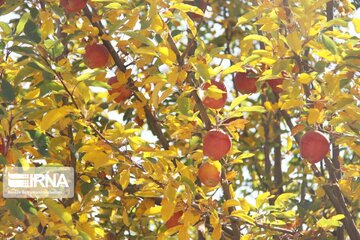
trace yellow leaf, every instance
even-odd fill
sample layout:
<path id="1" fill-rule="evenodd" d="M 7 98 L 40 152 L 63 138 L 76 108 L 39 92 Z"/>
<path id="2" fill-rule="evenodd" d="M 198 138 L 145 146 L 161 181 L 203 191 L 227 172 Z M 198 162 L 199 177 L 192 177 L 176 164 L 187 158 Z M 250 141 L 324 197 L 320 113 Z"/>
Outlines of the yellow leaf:
<path id="1" fill-rule="evenodd" d="M 266 192 L 262 194 L 257 197 L 256 202 L 256 207 L 259 208 L 265 203 L 267 199 L 270 195 L 270 192 Z"/>
<path id="2" fill-rule="evenodd" d="M 296 195 L 292 193 L 284 193 L 280 195 L 279 195 L 277 199 L 275 201 L 275 206 L 284 207 L 285 207 L 289 200 L 290 199 L 292 199 L 296 197 Z"/>
<path id="3" fill-rule="evenodd" d="M 90 183 L 91 181 L 90 177 L 86 175 L 83 175 L 79 178 L 85 182 Z"/>
<path id="4" fill-rule="evenodd" d="M 139 17 L 140 15 L 135 13 L 134 14 L 133 13 L 127 22 L 123 27 L 124 27 L 131 30 L 134 28 L 139 19 Z"/>
<path id="5" fill-rule="evenodd" d="M 130 225 L 129 217 L 128 216 L 127 212 L 125 208 L 123 208 L 122 215 L 124 224 L 129 227 Z"/>
<path id="6" fill-rule="evenodd" d="M 197 29 L 194 23 L 190 17 L 184 12 L 181 12 L 181 16 L 186 20 L 188 27 L 193 35 L 194 36 L 198 35 L 197 34 Z"/>
<path id="7" fill-rule="evenodd" d="M 210 215 L 210 223 L 214 229 L 212 235 L 212 239 L 220 239 L 221 237 L 222 231 L 221 226 L 221 222 L 220 224 L 219 218 L 216 212 Z"/>
<path id="8" fill-rule="evenodd" d="M 234 216 L 239 218 L 246 222 L 247 222 L 254 225 L 255 224 L 255 220 L 251 217 L 246 214 L 244 214 L 242 210 L 238 211 L 235 211 L 231 213 L 231 216 Z"/>
<path id="9" fill-rule="evenodd" d="M 187 76 L 187 72 L 183 70 L 180 70 L 177 81 L 181 83 L 185 80 Z"/>
<path id="10" fill-rule="evenodd" d="M 320 115 L 320 113 L 318 109 L 316 108 L 311 108 L 309 111 L 308 117 L 307 120 L 308 124 L 311 125 L 316 123 Z"/>
<path id="11" fill-rule="evenodd" d="M 292 147 L 293 143 L 292 141 L 292 137 L 290 136 L 288 136 L 287 139 L 287 151 L 290 151 Z"/>
<path id="12" fill-rule="evenodd" d="M 264 43 L 270 46 L 271 48 L 272 46 L 272 44 L 270 40 L 264 36 L 259 35 L 255 34 L 252 34 L 247 36 L 242 40 L 245 41 L 259 41 Z"/>
<path id="13" fill-rule="evenodd" d="M 195 6 L 182 3 L 177 3 L 170 7 L 170 9 L 177 9 L 183 12 L 192 12 L 197 14 L 201 16 L 204 16 L 204 14 L 202 10 Z"/>
<path id="14" fill-rule="evenodd" d="M 121 172 L 120 177 L 120 184 L 123 190 L 126 189 L 130 181 L 130 170 L 125 170 Z"/>
<path id="15" fill-rule="evenodd" d="M 104 34 L 102 35 L 101 36 L 102 41 L 103 40 L 112 41 L 113 39 L 110 35 Z"/>
<path id="16" fill-rule="evenodd" d="M 37 88 L 27 93 L 23 98 L 26 100 L 32 100 L 36 98 L 40 95 L 40 88 Z"/>
<path id="17" fill-rule="evenodd" d="M 72 224 L 73 226 L 72 217 L 72 216 L 68 210 L 62 205 L 58 203 L 52 199 L 44 199 L 43 201 L 50 211 L 51 212 L 62 220 L 66 225 L 70 227 Z"/>
<path id="18" fill-rule="evenodd" d="M 213 229 L 212 236 L 211 234 L 213 240 L 217 240 L 221 239 L 222 231 L 221 224 L 220 223 L 216 224 L 214 227 L 213 225 L 214 231 Z"/>
<path id="19" fill-rule="evenodd" d="M 242 25 L 242 24 L 246 23 L 257 16 L 257 11 L 254 11 L 258 9 L 256 9 L 252 11 L 250 11 L 240 17 L 237 22 L 236 26 Z"/>
<path id="20" fill-rule="evenodd" d="M 236 72 L 244 72 L 244 68 L 242 67 L 243 63 L 242 62 L 238 62 L 240 63 L 237 63 L 224 70 L 221 74 L 222 78 L 223 77 L 229 74 Z"/>
<path id="21" fill-rule="evenodd" d="M 360 165 L 350 164 L 346 165 L 345 165 L 342 167 L 342 171 L 345 175 L 346 176 L 350 178 L 360 177 Z"/>
<path id="22" fill-rule="evenodd" d="M 206 95 L 210 98 L 217 100 L 222 98 L 223 93 L 225 93 L 224 91 L 220 89 L 216 86 L 215 85 L 211 85 L 206 91 Z"/>
<path id="23" fill-rule="evenodd" d="M 86 104 L 90 99 L 90 90 L 88 86 L 82 81 L 77 84 L 74 94 L 77 98 L 81 98 Z"/>
<path id="24" fill-rule="evenodd" d="M 293 31 L 293 32 L 289 34 L 286 38 L 288 46 L 297 54 L 299 54 L 301 52 L 302 48 L 301 41 L 301 37 L 298 31 Z"/>
<path id="25" fill-rule="evenodd" d="M 249 121 L 245 119 L 238 119 L 234 121 L 231 121 L 228 125 L 237 129 L 243 130 L 245 127 L 245 126 Z"/>
<path id="26" fill-rule="evenodd" d="M 247 234 L 242 236 L 241 236 L 240 240 L 252 240 L 253 239 L 253 235 L 251 234 Z"/>
<path id="27" fill-rule="evenodd" d="M 161 82 L 156 83 L 155 87 L 151 95 L 151 100 L 155 108 L 158 108 L 158 104 L 162 102 L 159 101 L 159 93 L 163 87 L 164 87 L 166 83 L 165 81 L 161 81 Z"/>
<path id="28" fill-rule="evenodd" d="M 179 231 L 178 235 L 179 239 L 187 240 L 190 239 L 188 231 L 188 226 L 184 224 L 184 226 L 183 224 L 179 230 Z"/>
<path id="29" fill-rule="evenodd" d="M 40 124 L 40 128 L 45 131 L 51 127 L 53 125 L 70 113 L 72 112 L 76 112 L 76 110 L 71 106 L 65 106 L 58 108 L 50 111 L 44 116 Z"/>
<path id="30" fill-rule="evenodd" d="M 265 107 L 267 111 L 273 111 L 271 102 L 267 101 L 264 103 L 264 107 Z"/>
<path id="31" fill-rule="evenodd" d="M 230 199 L 230 200 L 225 201 L 223 205 L 222 206 L 223 210 L 224 209 L 231 207 L 238 206 L 240 205 L 239 201 L 238 201 L 234 199 Z"/>
<path id="32" fill-rule="evenodd" d="M 108 165 L 116 164 L 118 161 L 114 159 L 111 159 L 108 155 L 103 152 L 99 151 L 89 151 L 88 153 L 87 151 L 83 157 L 84 162 L 85 161 L 88 161 L 94 163 L 94 165 L 95 169 L 99 169 L 101 167 L 110 166 Z"/>
<path id="33" fill-rule="evenodd" d="M 299 82 L 306 85 L 310 84 L 313 80 L 313 77 L 310 75 L 306 73 L 302 73 L 298 76 L 297 81 Z"/>
<path id="34" fill-rule="evenodd" d="M 147 209 L 144 213 L 145 216 L 157 215 L 161 213 L 162 207 L 163 206 L 154 206 L 156 207 L 151 207 Z"/>
<path id="35" fill-rule="evenodd" d="M 162 206 L 161 211 L 161 217 L 164 222 L 168 221 L 173 214 L 175 210 L 175 205 L 176 205 L 175 201 L 168 200 L 170 199 L 166 197 L 164 197 L 161 203 Z"/>
<path id="36" fill-rule="evenodd" d="M 40 17 L 42 21 L 42 23 L 40 29 L 42 39 L 45 39 L 50 35 L 54 33 L 54 26 L 51 13 L 43 11 L 41 12 L 40 13 Z"/>
<path id="37" fill-rule="evenodd" d="M 160 53 L 160 58 L 164 64 L 166 64 L 170 66 L 175 62 L 176 62 L 176 54 L 169 48 L 165 46 L 159 46 L 158 49 L 159 55 Z"/>
<path id="38" fill-rule="evenodd" d="M 134 53 L 139 54 L 149 55 L 152 56 L 157 57 L 158 55 L 154 49 L 153 47 L 142 47 L 138 48 L 132 47 L 130 46 L 131 49 Z"/>
<path id="39" fill-rule="evenodd" d="M 190 209 L 188 209 L 183 215 L 183 222 L 185 226 L 190 226 L 198 222 L 201 216 L 201 214 L 195 211 L 193 211 Z"/>
<path id="40" fill-rule="evenodd" d="M 360 33 L 360 19 L 358 18 L 353 18 L 352 22 L 354 26 L 356 32 L 359 33 Z"/>
<path id="41" fill-rule="evenodd" d="M 79 220 L 80 223 L 86 223 L 88 221 L 88 217 L 87 213 L 84 213 L 80 215 Z"/>
<path id="42" fill-rule="evenodd" d="M 155 104 L 158 105 L 163 102 L 166 98 L 172 94 L 174 90 L 171 88 L 166 89 L 164 92 L 163 92 L 159 98 L 157 103 Z"/>
<path id="43" fill-rule="evenodd" d="M 286 100 L 284 104 L 281 107 L 282 110 L 287 110 L 292 108 L 299 107 L 304 105 L 304 102 L 300 100 L 290 99 L 291 100 Z"/>
<path id="44" fill-rule="evenodd" d="M 176 197 L 176 195 L 177 189 L 172 186 L 173 185 L 168 185 L 165 189 L 164 193 L 165 197 L 167 197 L 169 200 L 174 201 Z"/>
<path id="45" fill-rule="evenodd" d="M 255 209 L 254 206 L 253 206 L 249 203 L 248 203 L 246 199 L 242 198 L 238 198 L 240 205 L 242 209 L 245 213 L 248 213 L 251 209 Z"/>
<path id="46" fill-rule="evenodd" d="M 151 29 L 154 29 L 156 33 L 161 34 L 163 32 L 164 28 L 164 24 L 161 18 L 158 14 L 156 14 L 153 19 L 151 25 Z"/>

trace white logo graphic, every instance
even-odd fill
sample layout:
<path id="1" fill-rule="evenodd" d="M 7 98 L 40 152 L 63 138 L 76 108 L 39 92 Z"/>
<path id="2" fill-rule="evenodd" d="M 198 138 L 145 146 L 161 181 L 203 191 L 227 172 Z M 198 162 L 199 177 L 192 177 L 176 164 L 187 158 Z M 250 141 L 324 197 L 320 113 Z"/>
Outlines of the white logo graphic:
<path id="1" fill-rule="evenodd" d="M 40 197 L 63 198 L 68 198 L 73 197 L 74 191 L 74 170 L 70 167 L 41 167 L 24 169 L 20 167 L 7 167 L 4 169 L 3 196 L 6 198 L 17 198 Z"/>
<path id="2" fill-rule="evenodd" d="M 69 187 L 69 185 L 66 179 L 64 174 L 59 174 L 59 176 L 58 177 L 55 173 L 51 176 L 48 174 L 19 174 L 9 173 L 8 176 L 8 183 L 9 187 L 21 187 L 19 188 L 38 187 Z"/>

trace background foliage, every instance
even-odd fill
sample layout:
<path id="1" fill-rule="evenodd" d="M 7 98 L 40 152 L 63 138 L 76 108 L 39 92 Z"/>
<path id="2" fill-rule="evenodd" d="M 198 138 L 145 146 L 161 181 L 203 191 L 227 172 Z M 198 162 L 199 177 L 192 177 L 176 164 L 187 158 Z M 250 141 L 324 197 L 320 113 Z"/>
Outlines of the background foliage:
<path id="1" fill-rule="evenodd" d="M 88 239 L 190 239 L 344 239 L 345 235 L 357 240 L 359 223 L 360 171 L 360 138 L 359 79 L 360 49 L 359 38 L 349 33 L 348 26 L 353 25 L 356 32 L 360 34 L 360 20 L 352 16 L 355 6 L 348 1 L 308 0 L 241 1 L 235 0 L 209 0 L 204 16 L 195 3 L 178 0 L 113 0 L 91 0 L 83 11 L 75 14 L 66 13 L 57 0 L 7 1 L 0 8 L 0 30 L 1 83 L 0 98 L 0 134 L 5 146 L 4 154 L 0 155 L 0 165 L 35 166 L 45 164 L 55 166 L 73 166 L 76 170 L 75 198 L 71 199 L 0 199 L 0 236 L 21 239 L 55 239 L 59 238 Z M 210 128 L 221 128 L 232 136 L 232 151 L 216 164 L 222 171 L 222 183 L 213 188 L 203 187 L 197 178 L 197 170 L 202 162 L 211 161 L 202 154 L 202 138 Z M 312 166 L 299 156 L 298 138 L 309 129 L 317 129 L 327 134 L 332 141 L 332 152 L 320 163 Z M 228 92 L 228 104 L 218 111 L 205 108 L 201 101 L 201 84 L 214 78 L 225 82 Z M 105 69 L 89 69 L 84 63 L 84 47 L 91 42 L 104 42 L 112 57 Z M 239 93 L 233 88 L 234 75 L 250 67 L 257 75 L 257 93 L 245 95 Z M 133 91 L 132 97 L 118 104 L 108 93 L 107 79 L 116 75 L 119 82 L 126 83 Z M 265 82 L 278 76 L 285 75 L 281 94 L 274 93 Z M 178 210 L 184 211 L 179 226 L 167 230 L 164 224 Z"/>

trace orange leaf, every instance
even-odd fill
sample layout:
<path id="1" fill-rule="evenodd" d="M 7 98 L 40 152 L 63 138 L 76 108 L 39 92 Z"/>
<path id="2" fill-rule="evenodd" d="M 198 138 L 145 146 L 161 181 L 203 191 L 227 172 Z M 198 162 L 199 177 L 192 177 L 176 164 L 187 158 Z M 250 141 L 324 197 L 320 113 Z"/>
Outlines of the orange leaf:
<path id="1" fill-rule="evenodd" d="M 294 136 L 295 135 L 304 129 L 306 127 L 303 125 L 298 125 L 294 126 L 291 130 L 291 135 Z"/>

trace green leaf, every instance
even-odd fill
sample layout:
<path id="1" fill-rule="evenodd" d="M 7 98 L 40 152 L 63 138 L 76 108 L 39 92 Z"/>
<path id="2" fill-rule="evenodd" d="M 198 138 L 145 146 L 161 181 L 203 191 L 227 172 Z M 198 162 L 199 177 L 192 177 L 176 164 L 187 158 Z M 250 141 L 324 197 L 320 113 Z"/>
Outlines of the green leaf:
<path id="1" fill-rule="evenodd" d="M 103 88 L 107 89 L 111 89 L 111 87 L 106 83 L 100 81 L 92 80 L 84 80 L 83 82 L 88 86 L 100 87 Z M 81 78 L 77 78 L 78 81 Z"/>
<path id="2" fill-rule="evenodd" d="M 296 197 L 296 194 L 290 193 L 284 193 L 280 195 L 279 195 L 275 201 L 275 206 L 284 207 L 285 207 L 287 203 L 290 200 L 288 199 L 292 199 Z"/>
<path id="3" fill-rule="evenodd" d="M 11 102 L 15 100 L 15 90 L 13 86 L 7 81 L 4 79 L 2 79 L 1 88 L 1 93 L 0 93 L 2 97 L 5 101 Z"/>
<path id="4" fill-rule="evenodd" d="M 44 202 L 50 211 L 51 212 L 60 218 L 63 222 L 65 224 L 70 227 L 72 225 L 73 225 L 71 213 L 66 209 L 65 210 L 64 206 L 58 203 L 51 199 L 45 199 Z"/>
<path id="5" fill-rule="evenodd" d="M 344 27 L 348 27 L 348 22 L 340 18 L 336 18 L 336 19 L 331 20 L 327 22 L 324 24 L 324 28 L 328 28 L 333 26 L 336 25 Z"/>
<path id="6" fill-rule="evenodd" d="M 177 99 L 177 103 L 178 107 L 180 113 L 186 116 L 190 116 L 192 115 L 191 106 L 191 99 L 188 97 L 180 97 Z"/>
<path id="7" fill-rule="evenodd" d="M 35 146 L 41 155 L 45 156 L 49 156 L 48 149 L 49 140 L 47 136 L 39 131 L 35 130 L 28 130 L 29 134 L 33 141 Z"/>
<path id="8" fill-rule="evenodd" d="M 0 22 L 0 27 L 4 32 L 7 36 L 8 35 L 11 33 L 11 27 L 10 29 L 9 24 L 4 22 Z"/>
<path id="9" fill-rule="evenodd" d="M 315 70 L 320 73 L 324 72 L 327 65 L 327 63 L 323 61 L 319 61 L 315 63 Z"/>
<path id="10" fill-rule="evenodd" d="M 334 216 L 329 219 L 327 219 L 323 217 L 316 223 L 317 227 L 323 228 L 325 230 L 330 230 L 336 227 L 340 227 L 342 226 L 342 222 L 338 220 L 344 219 L 342 218 L 346 217 L 342 214 L 339 214 Z"/>
<path id="11" fill-rule="evenodd" d="M 51 92 L 57 92 L 63 90 L 63 87 L 59 84 L 55 82 L 42 82 L 40 86 L 40 97 L 42 97 L 47 94 Z"/>
<path id="12" fill-rule="evenodd" d="M 5 165 L 6 164 L 6 160 L 4 156 L 0 154 L 0 165 Z"/>
<path id="13" fill-rule="evenodd" d="M 30 13 L 28 12 L 27 12 L 23 14 L 18 23 L 16 29 L 16 34 L 18 34 L 22 33 L 24 29 L 26 24 L 28 21 L 30 17 Z"/>
<path id="14" fill-rule="evenodd" d="M 23 210 L 20 207 L 17 200 L 15 199 L 6 199 L 6 208 L 9 209 L 11 215 L 12 215 L 18 219 L 22 221 L 24 221 L 25 218 Z"/>
<path id="15" fill-rule="evenodd" d="M 30 40 L 38 44 L 41 40 L 41 35 L 38 26 L 32 21 L 28 21 L 25 26 L 24 32 L 27 37 L 31 39 Z"/>
<path id="16" fill-rule="evenodd" d="M 59 57 L 63 52 L 64 51 L 64 47 L 60 40 L 55 40 L 47 39 L 49 40 L 45 40 L 44 44 L 47 50 L 53 58 Z"/>
<path id="17" fill-rule="evenodd" d="M 141 34 L 135 31 L 124 31 L 123 33 L 143 43 L 152 47 L 155 47 L 155 45 L 150 39 L 145 37 Z"/>
<path id="18" fill-rule="evenodd" d="M 53 72 L 48 66 L 44 65 L 38 61 L 37 62 L 34 58 L 33 61 L 28 64 L 28 66 L 33 68 L 36 69 L 45 71 L 53 75 L 55 74 Z"/>
<path id="19" fill-rule="evenodd" d="M 33 204 L 30 200 L 24 199 L 18 199 L 19 202 L 21 207 L 24 211 L 32 214 L 35 215 L 37 214 L 37 211 Z"/>
<path id="20" fill-rule="evenodd" d="M 15 46 L 11 46 L 13 47 L 7 48 L 11 51 L 18 53 L 18 54 L 27 56 L 31 55 L 35 55 L 35 54 L 32 48 L 28 47 Z"/>
<path id="21" fill-rule="evenodd" d="M 193 182 L 188 178 L 182 176 L 181 178 L 181 182 L 182 182 L 190 188 L 194 195 L 196 194 L 196 188 Z"/>
<path id="22" fill-rule="evenodd" d="M 291 210 L 290 211 L 280 212 L 275 212 L 271 214 L 278 218 L 288 219 L 289 218 L 294 218 L 296 215 L 295 211 Z"/>
<path id="23" fill-rule="evenodd" d="M 287 59 L 283 60 L 279 60 L 275 62 L 272 68 L 272 75 L 278 75 L 281 71 L 286 70 L 290 72 L 291 72 L 291 67 L 290 65 L 292 61 L 293 60 Z"/>
<path id="24" fill-rule="evenodd" d="M 80 235 L 82 240 L 91 240 L 91 237 L 85 232 L 81 230 L 79 230 L 79 235 Z"/>
<path id="25" fill-rule="evenodd" d="M 322 36 L 322 41 L 325 46 L 331 53 L 336 54 L 337 54 L 337 47 L 335 42 L 329 37 L 324 34 Z"/>

